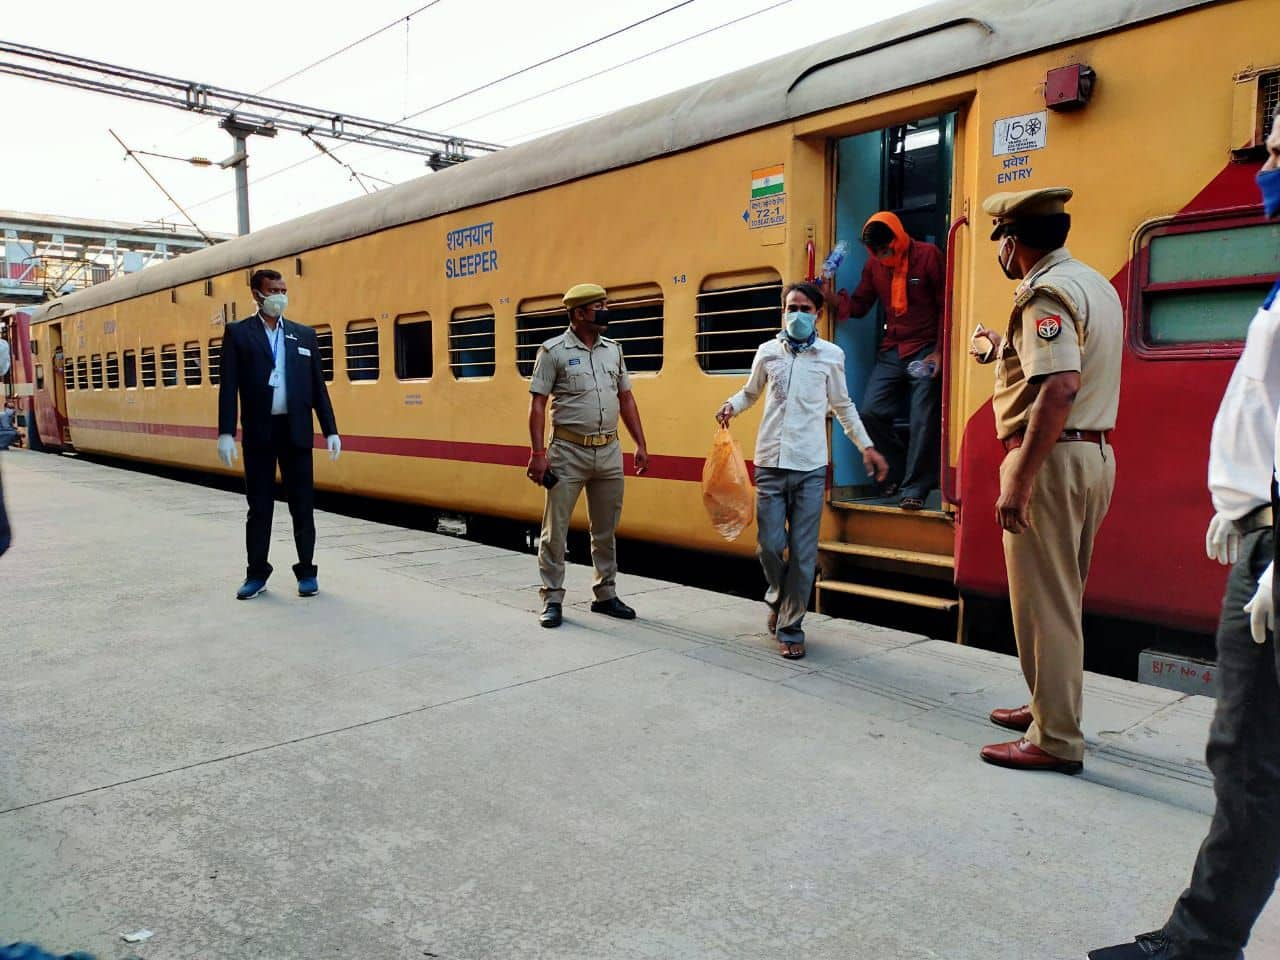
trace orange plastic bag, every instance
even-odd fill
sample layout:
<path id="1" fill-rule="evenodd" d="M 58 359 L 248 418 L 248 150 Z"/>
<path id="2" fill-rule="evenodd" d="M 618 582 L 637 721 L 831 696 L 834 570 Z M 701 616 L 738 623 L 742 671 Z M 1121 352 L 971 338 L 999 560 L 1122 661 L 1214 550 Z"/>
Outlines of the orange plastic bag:
<path id="1" fill-rule="evenodd" d="M 711 452 L 704 465 L 702 476 L 703 500 L 715 531 L 728 541 L 737 539 L 754 518 L 755 496 L 741 449 L 727 427 L 721 427 L 716 434 Z"/>

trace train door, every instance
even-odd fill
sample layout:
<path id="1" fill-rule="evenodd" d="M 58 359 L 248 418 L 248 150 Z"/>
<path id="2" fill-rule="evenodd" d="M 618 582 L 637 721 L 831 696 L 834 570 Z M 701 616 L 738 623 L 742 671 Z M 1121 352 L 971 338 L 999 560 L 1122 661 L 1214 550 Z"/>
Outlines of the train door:
<path id="1" fill-rule="evenodd" d="M 851 292 L 857 287 L 868 253 L 860 241 L 863 224 L 877 211 L 894 211 L 912 238 L 937 245 L 944 253 L 950 217 L 956 113 L 950 112 L 843 138 L 836 142 L 835 238 L 848 244 L 849 251 L 837 273 L 835 286 Z M 883 306 L 877 305 L 871 313 L 860 319 L 851 318 L 838 325 L 833 338 L 845 351 L 848 388 L 855 403 L 861 406 L 884 326 Z M 858 450 L 839 430 L 833 430 L 833 500 L 897 503 L 897 498 L 880 500 L 878 488 L 865 472 Z M 940 491 L 934 490 L 925 502 L 928 509 L 940 509 Z M 907 409 L 905 401 L 896 425 L 905 439 Z"/>
<path id="2" fill-rule="evenodd" d="M 60 323 L 51 323 L 47 325 L 49 332 L 49 349 L 51 372 L 50 381 L 56 423 L 50 424 L 51 432 L 44 434 L 44 424 L 41 424 L 42 437 L 48 437 L 44 442 L 66 444 L 70 442 L 65 377 L 65 360 Z"/>

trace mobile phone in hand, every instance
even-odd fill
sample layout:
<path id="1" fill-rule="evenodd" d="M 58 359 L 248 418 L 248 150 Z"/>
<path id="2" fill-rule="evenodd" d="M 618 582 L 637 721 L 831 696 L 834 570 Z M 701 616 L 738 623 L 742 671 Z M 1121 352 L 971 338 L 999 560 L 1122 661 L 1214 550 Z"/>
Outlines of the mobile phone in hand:
<path id="1" fill-rule="evenodd" d="M 554 487 L 559 481 L 559 478 L 549 467 L 545 472 L 542 479 L 542 484 L 545 488 L 550 489 Z"/>
<path id="2" fill-rule="evenodd" d="M 974 348 L 978 362 L 984 364 L 991 361 L 995 349 L 994 344 L 983 332 L 983 325 L 979 323 L 971 335 L 970 344 Z M 983 343 L 987 344 L 985 350 L 981 349 Z"/>

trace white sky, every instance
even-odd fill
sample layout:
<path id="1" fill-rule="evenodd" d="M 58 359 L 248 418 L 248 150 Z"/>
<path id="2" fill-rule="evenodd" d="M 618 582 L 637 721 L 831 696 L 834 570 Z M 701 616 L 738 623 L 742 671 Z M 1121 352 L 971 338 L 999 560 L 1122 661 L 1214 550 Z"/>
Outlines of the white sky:
<path id="1" fill-rule="evenodd" d="M 429 0 L 370 0 L 332 5 L 314 0 L 219 0 L 209 5 L 135 0 L 124 4 L 74 1 L 6 3 L 2 39 L 129 67 L 390 122 L 673 6 L 678 0 L 442 0 L 431 8 L 286 83 L 274 85 L 282 78 L 425 5 Z M 406 122 L 423 129 L 507 145 L 720 75 L 922 5 L 928 0 L 885 0 L 876 4 L 841 0 L 697 0 L 622 35 Z M 221 160 L 232 153 L 231 140 L 213 118 L 0 74 L 0 96 L 10 120 L 0 167 L 0 207 L 5 209 L 120 221 L 185 221 L 107 133 L 111 127 L 132 149 Z M 282 132 L 274 139 L 249 140 L 251 221 L 255 230 L 364 193 L 348 172 L 297 134 Z M 236 232 L 233 172 L 144 156 L 143 161 L 205 231 Z M 369 147 L 324 142 L 362 175 L 398 183 L 427 173 L 422 157 Z M 551 95 L 508 109 L 499 108 L 762 9 L 768 11 Z M 284 173 L 269 175 L 301 160 L 309 161 Z"/>

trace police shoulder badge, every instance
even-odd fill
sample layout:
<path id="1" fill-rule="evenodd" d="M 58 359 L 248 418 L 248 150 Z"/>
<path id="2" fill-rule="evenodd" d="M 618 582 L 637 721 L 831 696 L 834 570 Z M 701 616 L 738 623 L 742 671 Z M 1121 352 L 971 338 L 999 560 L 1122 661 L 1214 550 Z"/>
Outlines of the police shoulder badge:
<path id="1" fill-rule="evenodd" d="M 1036 328 L 1037 335 L 1042 339 L 1051 340 L 1055 338 L 1061 331 L 1062 325 L 1060 316 L 1056 315 L 1048 315 L 1041 318 L 1037 321 Z"/>

